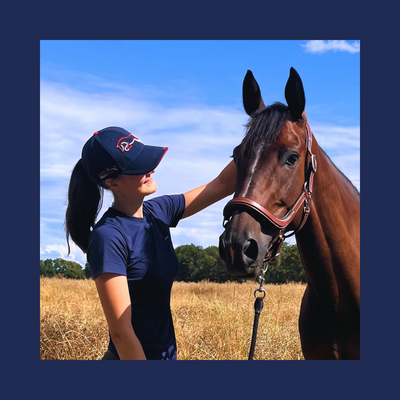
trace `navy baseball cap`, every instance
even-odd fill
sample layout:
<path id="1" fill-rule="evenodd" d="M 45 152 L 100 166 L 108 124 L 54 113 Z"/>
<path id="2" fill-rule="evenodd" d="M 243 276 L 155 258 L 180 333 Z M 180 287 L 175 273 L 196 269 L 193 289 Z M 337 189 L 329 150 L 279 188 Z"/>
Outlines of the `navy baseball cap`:
<path id="1" fill-rule="evenodd" d="M 82 159 L 83 165 L 88 174 L 98 183 L 114 173 L 118 173 L 130 175 L 143 175 L 152 171 L 158 166 L 168 149 L 167 147 L 149 146 L 144 144 L 134 135 L 122 128 L 118 127 L 108 127 L 94 133 L 92 137 L 87 141 L 82 150 Z"/>

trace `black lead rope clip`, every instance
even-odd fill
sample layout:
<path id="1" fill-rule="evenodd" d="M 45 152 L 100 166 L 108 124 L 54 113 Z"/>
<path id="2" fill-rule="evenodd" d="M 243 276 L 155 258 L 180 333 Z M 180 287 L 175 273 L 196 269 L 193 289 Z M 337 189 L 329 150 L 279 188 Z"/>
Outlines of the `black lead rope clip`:
<path id="1" fill-rule="evenodd" d="M 265 279 L 265 274 L 268 268 L 268 264 L 264 264 L 265 268 L 260 270 L 260 274 L 258 277 L 260 282 L 260 286 L 254 291 L 254 295 L 256 299 L 254 305 L 255 314 L 254 316 L 253 329 L 251 345 L 248 360 L 253 360 L 254 353 L 257 335 L 258 324 L 260 315 L 263 308 L 263 301 L 265 297 L 266 293 L 265 289 L 261 288 Z M 262 296 L 257 296 L 257 292 L 262 293 Z"/>

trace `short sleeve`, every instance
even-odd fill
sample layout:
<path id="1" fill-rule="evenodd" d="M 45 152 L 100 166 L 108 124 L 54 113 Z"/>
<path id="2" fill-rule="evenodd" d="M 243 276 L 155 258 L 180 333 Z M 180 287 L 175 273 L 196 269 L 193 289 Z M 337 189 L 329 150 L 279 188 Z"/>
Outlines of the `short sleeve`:
<path id="1" fill-rule="evenodd" d="M 126 240 L 120 231 L 114 227 L 110 226 L 102 226 L 92 232 L 89 239 L 89 244 L 87 254 L 87 258 L 93 279 L 104 273 L 113 273 L 127 276 L 126 265 L 127 267 L 128 252 Z"/>
<path id="2" fill-rule="evenodd" d="M 146 208 L 157 218 L 161 219 L 170 227 L 176 227 L 184 212 L 185 208 L 185 199 L 183 194 L 178 195 L 167 195 L 154 198 L 145 202 Z"/>

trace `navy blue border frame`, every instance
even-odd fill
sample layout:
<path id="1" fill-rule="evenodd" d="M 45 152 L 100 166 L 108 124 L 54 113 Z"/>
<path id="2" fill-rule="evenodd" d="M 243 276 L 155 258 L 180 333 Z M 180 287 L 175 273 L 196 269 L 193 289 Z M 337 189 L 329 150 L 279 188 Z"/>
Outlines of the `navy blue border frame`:
<path id="1" fill-rule="evenodd" d="M 305 10 L 304 5 L 288 6 L 284 14 L 273 4 L 256 5 L 195 3 L 192 7 L 182 1 L 182 7 L 175 8 L 169 3 L 142 5 L 134 3 L 130 6 L 113 4 L 113 8 L 102 8 L 99 3 L 92 7 L 76 2 L 61 4 L 55 13 L 53 3 L 41 3 L 10 11 L 19 21 L 7 32 L 14 38 L 3 45 L 6 52 L 2 65 L 4 111 L 3 118 L 3 185 L 2 205 L 7 247 L 3 253 L 3 361 L 8 376 L 7 383 L 16 398 L 33 394 L 60 398 L 107 397 L 117 395 L 156 397 L 161 395 L 200 398 L 223 394 L 240 398 L 247 396 L 314 397 L 329 399 L 339 395 L 343 398 L 358 397 L 380 391 L 380 398 L 387 398 L 394 373 L 387 365 L 396 350 L 396 331 L 392 329 L 393 314 L 380 303 L 396 302 L 394 283 L 394 263 L 384 249 L 388 244 L 388 226 L 377 225 L 376 216 L 368 218 L 370 208 L 379 205 L 378 214 L 388 214 L 391 206 L 380 203 L 390 197 L 385 189 L 391 185 L 387 174 L 396 151 L 393 145 L 387 146 L 380 140 L 386 132 L 393 136 L 396 125 L 389 122 L 396 114 L 390 111 L 391 101 L 381 93 L 382 85 L 393 85 L 393 65 L 377 63 L 390 48 L 388 41 L 380 42 L 368 23 L 360 23 L 360 19 L 372 19 L 372 15 L 361 13 L 358 6 L 335 4 L 336 13 L 329 5 L 330 21 L 315 14 L 322 9 L 321 5 Z M 139 363 L 48 362 L 39 360 L 39 138 L 39 62 L 40 40 L 60 39 L 292 39 L 303 39 L 361 39 L 361 93 L 362 247 L 362 360 L 354 362 L 276 362 L 192 361 L 166 364 L 158 362 Z M 378 146 L 385 147 L 392 157 L 380 157 L 377 164 L 372 155 Z M 385 107 L 384 118 L 374 119 L 382 103 Z"/>

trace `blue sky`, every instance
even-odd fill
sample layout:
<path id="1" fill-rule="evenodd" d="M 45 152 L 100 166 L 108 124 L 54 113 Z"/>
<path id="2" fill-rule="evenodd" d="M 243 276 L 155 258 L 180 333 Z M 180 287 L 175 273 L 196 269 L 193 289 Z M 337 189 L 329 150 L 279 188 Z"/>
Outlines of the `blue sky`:
<path id="1" fill-rule="evenodd" d="M 67 189 L 72 168 L 79 159 L 82 146 L 94 131 L 112 125 L 121 126 L 138 136 L 145 144 L 166 146 L 170 149 L 153 176 L 159 186 L 156 195 L 182 193 L 208 182 L 214 178 L 230 160 L 233 148 L 241 142 L 248 117 L 243 110 L 241 93 L 243 79 L 248 69 L 252 71 L 259 84 L 266 105 L 278 101 L 285 103 L 284 90 L 290 67 L 294 67 L 302 77 L 306 98 L 306 110 L 311 128 L 319 144 L 348 178 L 360 190 L 360 42 L 354 40 L 342 41 L 247 41 L 78 41 L 41 41 L 40 52 L 40 259 L 61 257 L 85 264 L 85 256 L 74 244 L 68 257 L 64 229 Z M 172 232 L 174 246 L 193 243 L 205 247 L 218 244 L 218 238 L 222 231 L 222 209 L 229 197 L 183 221 Z M 103 212 L 113 201 L 108 194 L 104 200 Z"/>

